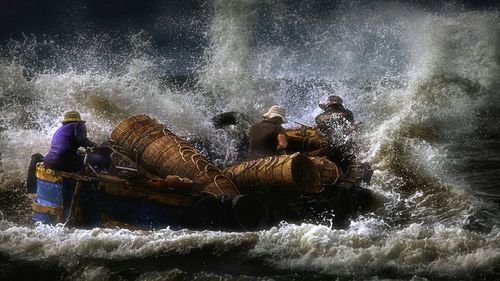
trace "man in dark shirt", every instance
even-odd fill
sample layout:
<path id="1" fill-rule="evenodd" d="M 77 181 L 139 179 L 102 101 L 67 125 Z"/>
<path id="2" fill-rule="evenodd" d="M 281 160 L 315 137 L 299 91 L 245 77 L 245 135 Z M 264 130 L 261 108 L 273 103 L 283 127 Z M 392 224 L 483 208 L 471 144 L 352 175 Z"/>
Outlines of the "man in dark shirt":
<path id="1" fill-rule="evenodd" d="M 252 126 L 249 130 L 250 146 L 249 159 L 256 159 L 270 156 L 281 155 L 288 145 L 285 131 L 281 124 L 287 122 L 284 109 L 280 106 L 272 106 L 267 113 L 263 115 L 264 120 Z"/>
<path id="2" fill-rule="evenodd" d="M 356 130 L 356 125 L 354 119 L 353 113 L 348 109 L 343 106 L 343 101 L 341 97 L 335 95 L 331 95 L 323 102 L 318 105 L 324 112 L 316 116 L 315 120 L 317 129 L 326 137 L 329 142 L 329 146 L 308 153 L 309 156 L 328 156 L 330 160 L 333 160 L 341 165 L 341 167 L 345 168 L 355 161 L 355 156 L 357 147 L 352 132 Z"/>
<path id="3" fill-rule="evenodd" d="M 64 120 L 62 121 L 62 125 L 55 133 L 52 139 L 50 150 L 44 159 L 44 164 L 47 168 L 64 171 L 75 172 L 80 170 L 83 162 L 83 155 L 79 155 L 77 151 L 79 147 L 96 147 L 97 145 L 88 139 L 86 130 L 85 121 L 81 120 L 80 114 L 75 111 L 69 111 L 64 114 Z"/>
<path id="4" fill-rule="evenodd" d="M 335 95 L 331 95 L 323 102 L 319 104 L 319 107 L 325 111 L 317 116 L 316 115 L 315 121 L 319 130 L 324 134 L 328 136 L 332 136 L 336 132 L 341 131 L 345 133 L 351 131 L 355 129 L 355 123 L 353 113 L 348 109 L 343 106 L 343 101 L 340 97 Z"/>

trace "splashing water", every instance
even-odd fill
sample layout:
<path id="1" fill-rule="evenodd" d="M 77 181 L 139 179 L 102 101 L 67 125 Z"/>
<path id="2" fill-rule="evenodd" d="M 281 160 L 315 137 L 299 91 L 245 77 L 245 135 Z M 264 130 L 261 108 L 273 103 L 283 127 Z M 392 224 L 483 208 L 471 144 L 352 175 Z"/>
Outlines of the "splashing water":
<path id="1" fill-rule="evenodd" d="M 131 114 L 147 114 L 166 124 L 181 136 L 201 135 L 212 140 L 218 163 L 224 163 L 235 148 L 225 133 L 214 129 L 209 122 L 210 116 L 234 109 L 257 119 L 272 104 L 282 104 L 291 120 L 312 125 L 320 110 L 316 104 L 332 93 L 340 94 L 361 125 L 356 138 L 360 148 L 357 157 L 372 164 L 375 169 L 371 187 L 376 197 L 372 211 L 353 220 L 347 229 L 334 229 L 319 222 L 297 225 L 287 223 L 259 232 L 236 233 L 180 230 L 133 231 L 114 229 L 83 230 L 25 224 L 8 209 L 15 209 L 23 195 L 2 202 L 0 229 L 0 260 L 9 267 L 23 260 L 23 266 L 48 268 L 47 273 L 75 280 L 137 279 L 156 280 L 164 278 L 241 280 L 270 279 L 278 280 L 339 277 L 354 278 L 360 277 L 417 280 L 440 278 L 448 280 L 498 277 L 500 258 L 498 194 L 500 152 L 497 91 L 500 87 L 500 17 L 498 11 L 471 11 L 450 6 L 433 10 L 396 2 L 376 2 L 340 1 L 325 7 L 318 0 L 296 5 L 284 1 L 219 1 L 208 2 L 203 8 L 204 24 L 194 21 L 184 27 L 207 43 L 204 50 L 181 49 L 182 60 L 158 46 L 152 33 L 133 30 L 119 37 L 104 33 L 88 34 L 82 31 L 69 40 L 48 36 L 26 36 L 23 41 L 12 40 L 0 46 L 0 190 L 21 189 L 31 154 L 48 152 L 51 138 L 65 111 L 78 109 L 86 121 L 91 140 L 104 141 L 117 123 Z M 185 58 L 191 58 L 189 74 L 180 70 Z"/>

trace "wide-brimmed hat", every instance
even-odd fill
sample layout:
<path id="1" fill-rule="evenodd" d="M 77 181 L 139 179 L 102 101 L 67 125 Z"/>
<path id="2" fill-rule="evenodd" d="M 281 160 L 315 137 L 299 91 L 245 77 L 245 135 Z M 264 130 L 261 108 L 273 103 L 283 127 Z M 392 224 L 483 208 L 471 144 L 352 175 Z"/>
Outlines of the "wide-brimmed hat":
<path id="1" fill-rule="evenodd" d="M 342 105 L 343 102 L 342 98 L 336 95 L 330 95 L 328 98 L 319 104 L 319 107 L 323 109 L 326 109 L 334 105 Z"/>
<path id="2" fill-rule="evenodd" d="M 281 118 L 283 123 L 287 123 L 287 119 L 285 117 L 285 111 L 282 106 L 274 105 L 263 115 L 263 117 L 268 118 L 280 117 Z"/>
<path id="3" fill-rule="evenodd" d="M 81 119 L 80 113 L 76 111 L 69 111 L 64 114 L 64 118 L 62 122 L 62 123 L 71 122 L 85 122 L 85 121 Z"/>

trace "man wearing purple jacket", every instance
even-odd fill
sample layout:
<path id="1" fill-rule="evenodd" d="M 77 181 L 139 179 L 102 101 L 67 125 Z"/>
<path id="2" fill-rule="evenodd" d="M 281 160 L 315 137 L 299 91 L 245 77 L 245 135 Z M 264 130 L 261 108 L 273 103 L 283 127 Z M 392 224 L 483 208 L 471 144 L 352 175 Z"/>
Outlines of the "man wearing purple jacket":
<path id="1" fill-rule="evenodd" d="M 62 126 L 56 131 L 52 139 L 50 150 L 44 159 L 44 164 L 47 168 L 64 171 L 75 172 L 80 170 L 85 156 L 77 154 L 78 147 L 95 147 L 98 145 L 88 139 L 86 130 L 85 121 L 81 120 L 80 114 L 76 111 L 69 111 L 64 114 L 64 118 L 62 122 Z"/>

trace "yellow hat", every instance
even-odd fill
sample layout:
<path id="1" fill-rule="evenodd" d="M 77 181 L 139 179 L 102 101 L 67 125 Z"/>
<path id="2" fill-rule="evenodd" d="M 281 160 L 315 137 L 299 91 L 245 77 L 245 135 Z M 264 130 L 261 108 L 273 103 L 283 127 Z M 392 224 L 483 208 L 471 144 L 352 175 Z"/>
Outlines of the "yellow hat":
<path id="1" fill-rule="evenodd" d="M 64 123 L 69 122 L 86 122 L 82 120 L 80 115 L 79 112 L 75 111 L 69 111 L 64 114 L 64 118 L 62 122 Z"/>

